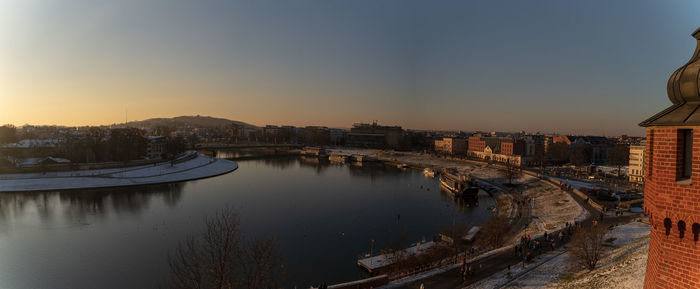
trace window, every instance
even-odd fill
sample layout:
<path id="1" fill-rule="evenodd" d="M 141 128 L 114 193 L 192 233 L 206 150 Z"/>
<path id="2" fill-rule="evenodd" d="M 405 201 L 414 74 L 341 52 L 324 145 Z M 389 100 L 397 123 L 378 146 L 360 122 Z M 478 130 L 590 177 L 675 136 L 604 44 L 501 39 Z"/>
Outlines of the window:
<path id="1" fill-rule="evenodd" d="M 692 155 L 693 135 L 693 131 L 690 129 L 685 129 L 681 130 L 680 129 L 679 138 L 680 149 L 679 153 L 681 153 L 680 160 L 680 173 L 679 175 L 680 179 L 690 179 L 692 171 Z"/>

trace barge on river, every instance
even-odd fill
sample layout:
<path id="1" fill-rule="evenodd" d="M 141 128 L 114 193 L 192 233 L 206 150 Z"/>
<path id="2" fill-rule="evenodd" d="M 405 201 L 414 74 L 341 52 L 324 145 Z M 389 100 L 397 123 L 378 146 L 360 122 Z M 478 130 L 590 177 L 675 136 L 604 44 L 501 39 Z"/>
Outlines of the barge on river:
<path id="1" fill-rule="evenodd" d="M 468 176 L 456 174 L 445 171 L 441 172 L 439 176 L 440 186 L 445 190 L 451 195 L 456 198 L 473 199 L 477 199 L 479 189 L 475 182 L 470 178 Z"/>

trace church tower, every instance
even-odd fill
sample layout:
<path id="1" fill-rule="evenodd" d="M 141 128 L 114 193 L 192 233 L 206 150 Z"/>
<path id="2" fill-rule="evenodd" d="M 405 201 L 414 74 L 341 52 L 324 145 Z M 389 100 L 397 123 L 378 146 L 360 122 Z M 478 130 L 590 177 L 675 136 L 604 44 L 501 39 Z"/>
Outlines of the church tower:
<path id="1" fill-rule="evenodd" d="M 644 211 L 651 223 L 650 242 L 644 288 L 700 288 L 700 125 L 700 28 L 691 35 L 698 41 L 695 52 L 689 61 L 673 73 L 668 81 L 667 94 L 673 105 L 639 124 L 646 128 L 647 140 Z"/>

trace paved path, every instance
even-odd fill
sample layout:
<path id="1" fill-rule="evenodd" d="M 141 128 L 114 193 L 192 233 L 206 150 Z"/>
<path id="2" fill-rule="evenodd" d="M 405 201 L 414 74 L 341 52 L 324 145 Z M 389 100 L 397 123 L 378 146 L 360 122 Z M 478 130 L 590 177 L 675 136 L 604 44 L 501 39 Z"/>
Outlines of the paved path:
<path id="1" fill-rule="evenodd" d="M 471 265 L 475 272 L 464 282 L 462 282 L 459 267 L 440 274 L 399 286 L 389 286 L 386 288 L 418 289 L 422 283 L 425 287 L 430 289 L 437 288 L 442 289 L 463 288 L 485 279 L 511 266 L 521 265 L 521 258 L 514 256 L 513 250 L 508 250 L 501 253 L 486 257 Z M 589 216 L 581 223 L 587 225 L 600 215 L 600 211 L 591 206 L 574 194 L 569 192 L 572 197 L 583 207 L 590 212 Z M 639 217 L 639 214 L 628 214 L 624 216 L 616 217 L 605 217 L 601 224 L 605 226 L 622 223 L 626 223 L 635 218 Z M 555 248 L 560 248 L 564 245 L 560 241 Z"/>

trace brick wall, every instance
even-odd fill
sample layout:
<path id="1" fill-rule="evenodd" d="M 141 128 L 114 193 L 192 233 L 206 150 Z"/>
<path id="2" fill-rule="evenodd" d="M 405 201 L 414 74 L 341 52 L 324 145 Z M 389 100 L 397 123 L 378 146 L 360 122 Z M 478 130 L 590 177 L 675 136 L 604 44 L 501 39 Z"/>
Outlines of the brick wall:
<path id="1" fill-rule="evenodd" d="M 500 147 L 501 154 L 508 155 L 512 155 L 513 153 L 513 143 L 506 142 L 502 142 L 504 143 L 501 143 L 501 149 Z"/>
<path id="2" fill-rule="evenodd" d="M 470 136 L 467 143 L 468 147 L 468 151 L 479 152 L 483 152 L 486 146 L 486 142 L 479 137 L 472 136 L 471 138 Z"/>
<path id="3" fill-rule="evenodd" d="M 700 231 L 700 127 L 648 127 L 647 132 L 647 142 L 648 148 L 646 157 L 647 165 L 645 174 L 647 179 L 645 186 L 644 210 L 651 222 L 650 245 L 645 282 L 645 288 L 700 288 L 700 247 L 696 239 Z M 678 173 L 682 163 L 681 147 L 678 129 L 695 129 L 693 136 L 692 173 L 689 181 L 678 181 Z"/>

